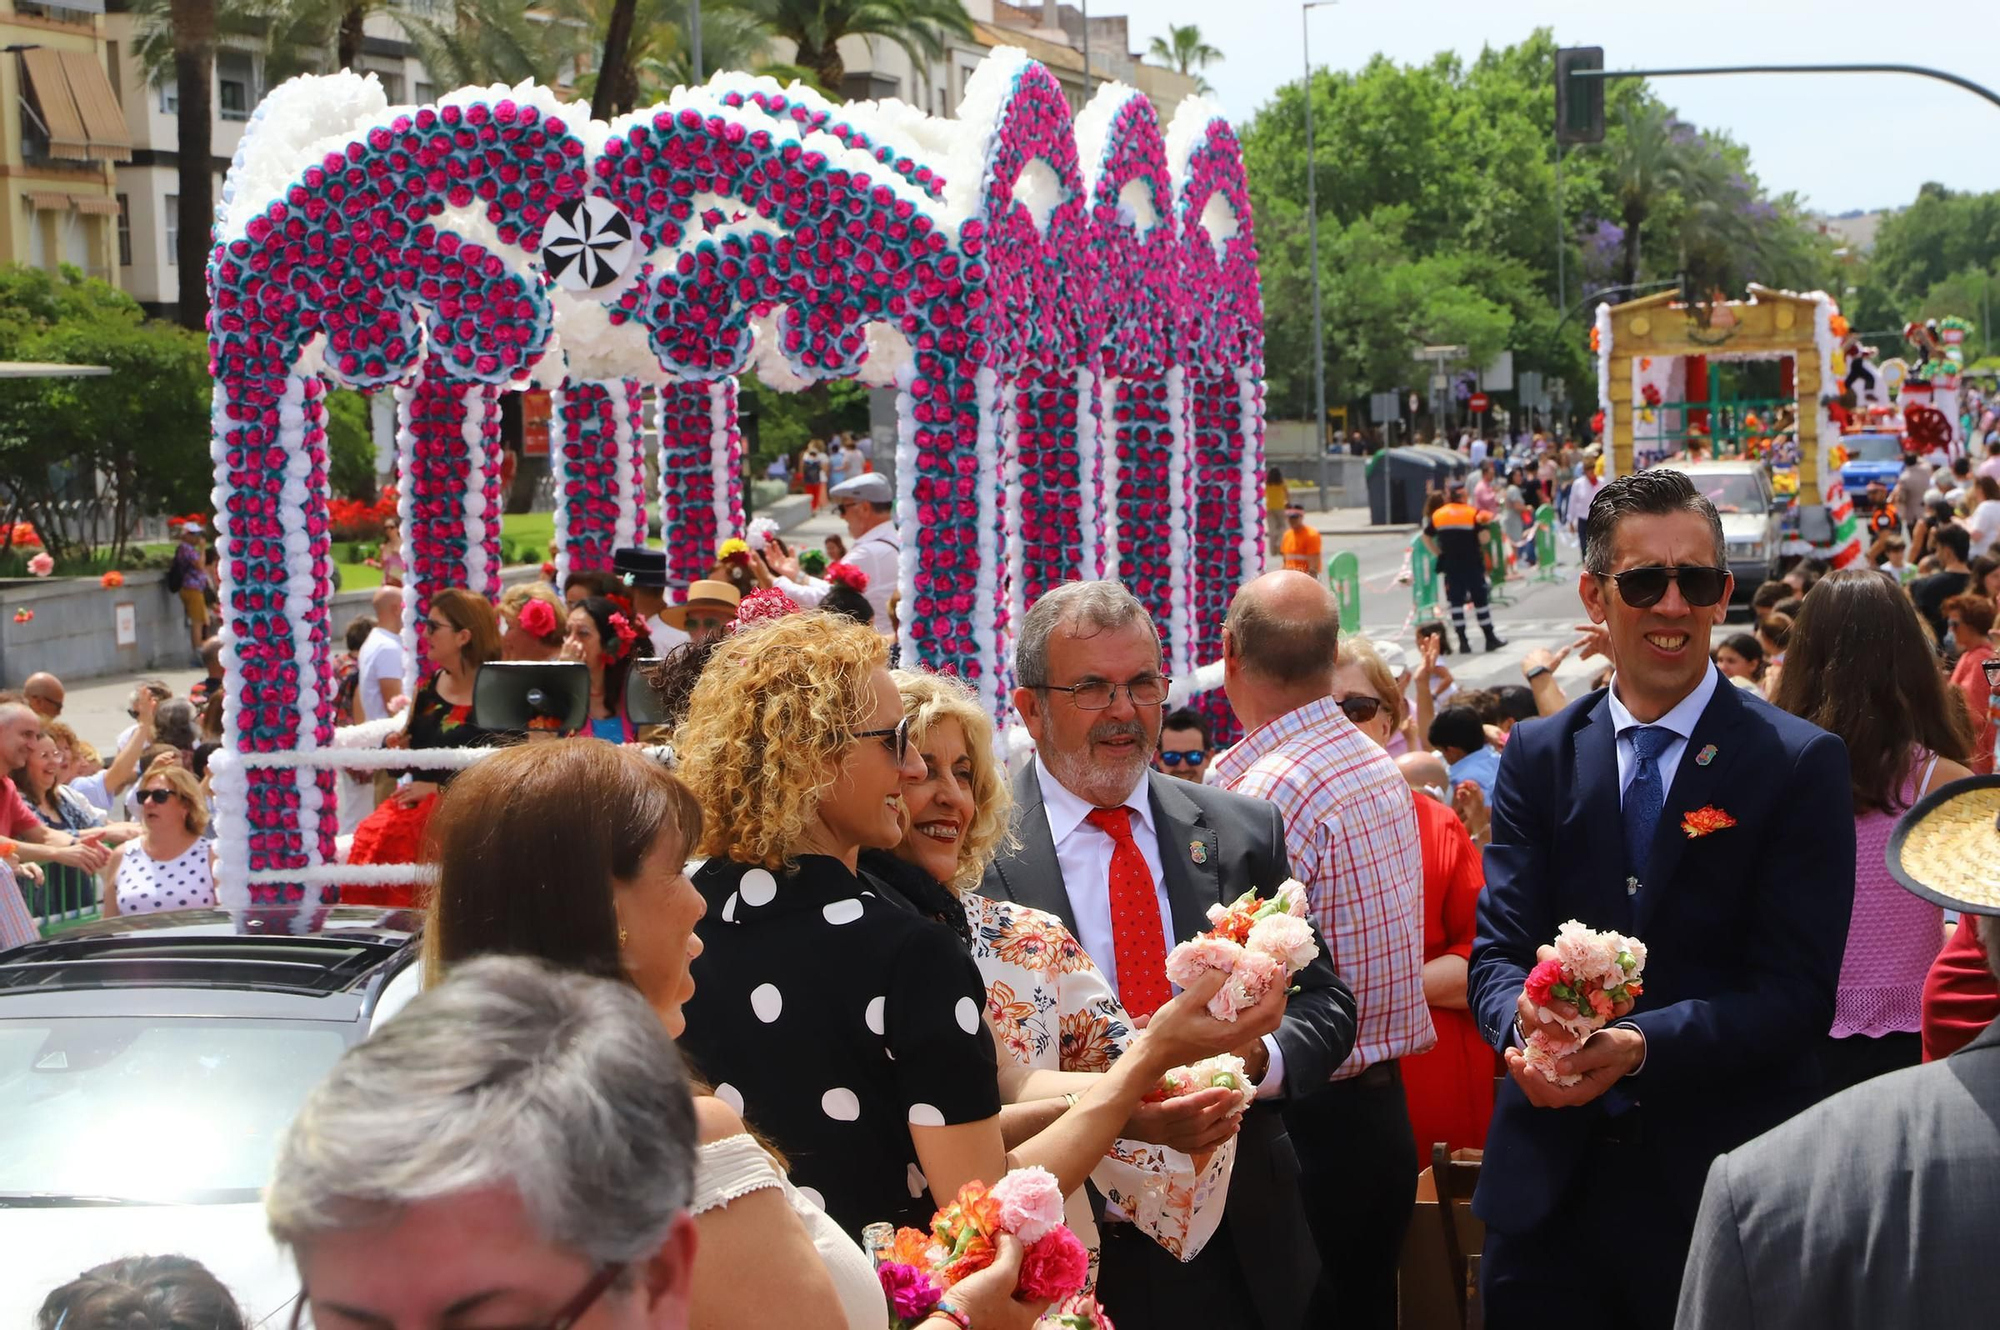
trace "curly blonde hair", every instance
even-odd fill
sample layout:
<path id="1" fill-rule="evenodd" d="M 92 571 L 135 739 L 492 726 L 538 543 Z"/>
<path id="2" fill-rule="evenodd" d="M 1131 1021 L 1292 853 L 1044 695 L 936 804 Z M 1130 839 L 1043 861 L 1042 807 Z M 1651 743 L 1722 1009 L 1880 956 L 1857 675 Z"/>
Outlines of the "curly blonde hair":
<path id="1" fill-rule="evenodd" d="M 911 720 L 911 746 L 919 752 L 936 724 L 956 722 L 961 728 L 972 766 L 972 791 L 976 811 L 959 845 L 958 871 L 948 886 L 961 894 L 975 888 L 995 855 L 1015 844 L 1011 829 L 1012 796 L 996 753 L 993 721 L 964 684 L 949 676 L 896 670 L 891 672 L 903 701 L 905 715 Z"/>
<path id="2" fill-rule="evenodd" d="M 784 868 L 805 837 L 857 731 L 867 727 L 871 709 L 870 675 L 887 663 L 887 641 L 876 632 L 839 616 L 811 611 L 775 619 L 736 633 L 716 650 L 692 692 L 687 716 L 672 738 L 680 774 L 698 797 L 705 818 L 697 853 L 773 869 Z"/>

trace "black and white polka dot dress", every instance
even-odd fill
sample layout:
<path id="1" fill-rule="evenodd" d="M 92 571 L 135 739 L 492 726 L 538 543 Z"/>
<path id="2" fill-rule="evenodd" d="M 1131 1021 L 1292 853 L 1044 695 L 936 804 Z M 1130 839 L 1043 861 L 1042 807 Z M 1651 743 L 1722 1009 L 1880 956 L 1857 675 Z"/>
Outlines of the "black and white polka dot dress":
<path id="1" fill-rule="evenodd" d="M 713 858 L 693 878 L 708 904 L 698 931 L 705 949 L 692 968 L 697 990 L 685 1007 L 686 1032 L 678 1042 L 697 1073 L 789 1158 L 792 1180 L 852 1236 L 876 1221 L 927 1228 L 935 1208 L 909 1132 L 911 1125 L 957 1125 L 992 1118 L 1000 1109 L 994 1044 L 983 1018 L 985 992 L 979 973 L 956 935 L 877 891 L 872 877 L 854 875 L 836 858 L 801 855 L 795 872 L 781 874 Z"/>
<path id="2" fill-rule="evenodd" d="M 118 909 L 121 914 L 141 914 L 174 909 L 212 906 L 217 902 L 210 860 L 211 842 L 199 838 L 187 850 L 171 860 L 160 861 L 148 856 L 141 841 L 133 841 L 124 851 L 116 882 Z"/>

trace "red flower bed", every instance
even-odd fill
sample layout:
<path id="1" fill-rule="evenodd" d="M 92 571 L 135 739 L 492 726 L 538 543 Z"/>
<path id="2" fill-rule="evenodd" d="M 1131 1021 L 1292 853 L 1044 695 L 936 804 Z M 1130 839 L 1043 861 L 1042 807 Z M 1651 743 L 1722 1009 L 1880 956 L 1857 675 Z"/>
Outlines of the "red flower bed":
<path id="1" fill-rule="evenodd" d="M 394 487 L 389 487 L 372 503 L 354 499 L 334 498 L 329 501 L 329 518 L 332 538 L 345 541 L 382 539 L 385 522 L 396 515 L 397 499 Z"/>

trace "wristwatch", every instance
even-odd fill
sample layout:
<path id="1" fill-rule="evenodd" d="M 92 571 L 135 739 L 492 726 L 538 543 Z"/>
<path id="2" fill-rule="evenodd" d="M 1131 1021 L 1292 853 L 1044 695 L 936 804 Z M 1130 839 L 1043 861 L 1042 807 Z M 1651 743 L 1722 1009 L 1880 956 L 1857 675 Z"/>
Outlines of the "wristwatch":
<path id="1" fill-rule="evenodd" d="M 1530 683 L 1543 675 L 1550 674 L 1551 670 L 1546 665 L 1538 665 L 1530 669 L 1526 674 L 1526 680 Z"/>

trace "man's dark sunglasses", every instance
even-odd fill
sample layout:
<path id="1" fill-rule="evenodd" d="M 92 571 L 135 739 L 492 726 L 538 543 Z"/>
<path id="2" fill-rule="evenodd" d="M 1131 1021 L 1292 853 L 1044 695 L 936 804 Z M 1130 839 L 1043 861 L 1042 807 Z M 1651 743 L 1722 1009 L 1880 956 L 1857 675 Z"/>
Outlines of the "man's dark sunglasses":
<path id="1" fill-rule="evenodd" d="M 885 745 L 895 758 L 899 765 L 906 759 L 909 748 L 911 719 L 906 716 L 895 727 L 858 732 L 853 736 L 857 739 L 879 738 L 885 741 Z"/>
<path id="2" fill-rule="evenodd" d="M 1206 750 L 1201 748 L 1190 750 L 1160 750 L 1159 756 L 1164 765 L 1170 768 L 1185 764 L 1192 767 L 1202 764 L 1206 757 Z"/>
<path id="3" fill-rule="evenodd" d="M 1365 724 L 1375 719 L 1384 705 L 1380 699 L 1364 695 L 1354 695 L 1337 700 L 1337 704 L 1349 721 L 1357 725 Z"/>
<path id="4" fill-rule="evenodd" d="M 1678 582 L 1682 598 L 1692 607 L 1709 607 L 1721 600 L 1729 577 L 1728 569 L 1694 565 L 1642 567 L 1607 575 L 1617 584 L 1621 598 L 1633 608 L 1646 608 L 1658 603 L 1665 595 L 1670 581 Z"/>

